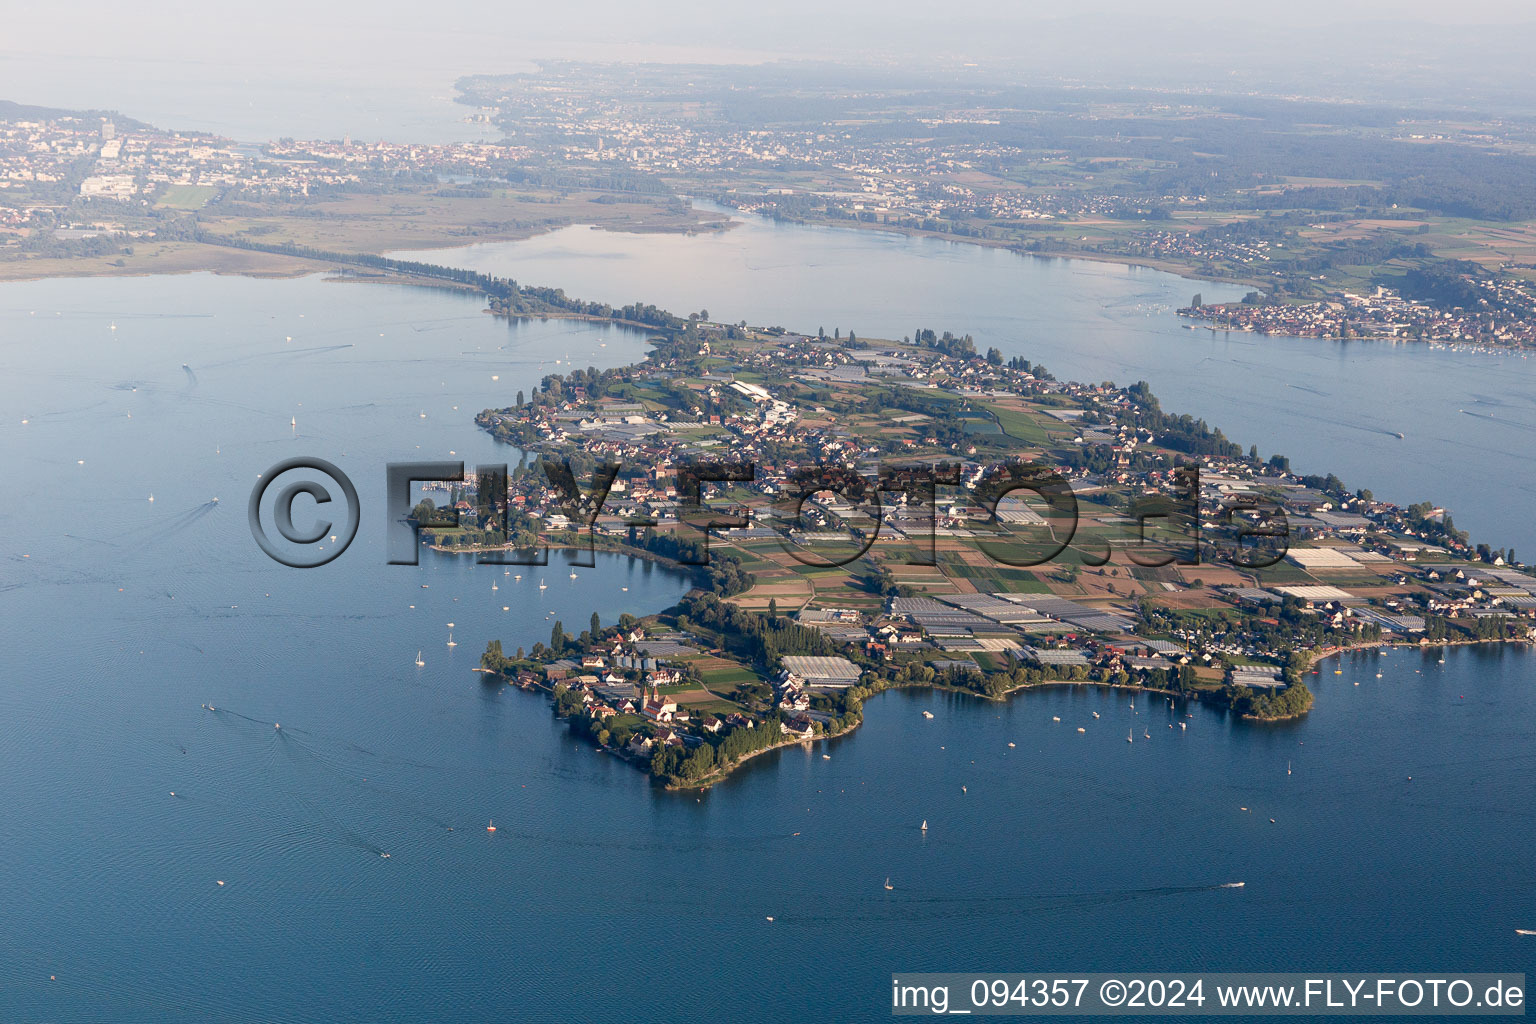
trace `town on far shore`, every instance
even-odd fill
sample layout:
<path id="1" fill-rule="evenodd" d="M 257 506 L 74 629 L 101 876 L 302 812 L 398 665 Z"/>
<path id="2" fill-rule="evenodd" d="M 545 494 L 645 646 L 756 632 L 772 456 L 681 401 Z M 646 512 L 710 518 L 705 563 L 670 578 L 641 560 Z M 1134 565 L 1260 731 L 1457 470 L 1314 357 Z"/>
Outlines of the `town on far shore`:
<path id="1" fill-rule="evenodd" d="M 538 546 L 606 550 L 659 560 L 693 573 L 696 587 L 662 614 L 553 626 L 549 641 L 511 651 L 492 640 L 480 664 L 487 680 L 547 692 L 574 729 L 673 787 L 708 786 L 761 750 L 835 736 L 859 725 L 867 697 L 891 687 L 940 687 L 994 699 L 1040 684 L 1143 687 L 1174 703 L 1205 701 L 1255 723 L 1307 714 L 1315 697 L 1306 682 L 1328 656 L 1354 649 L 1536 640 L 1536 579 L 1510 551 L 1472 543 L 1444 508 L 1387 503 L 1334 477 L 1293 474 L 1285 455 L 1243 450 L 1205 422 L 1163 411 L 1148 387 L 1064 382 L 1030 361 L 977 350 L 971 337 L 921 328 L 899 341 L 867 339 L 837 328 L 809 334 L 712 322 L 703 310 L 656 334 L 648 358 L 633 366 L 554 373 L 512 407 L 482 411 L 476 422 L 522 455 L 509 474 L 425 485 L 413 515 L 423 543 L 443 551 L 532 560 Z M 1061 511 L 1028 491 L 1012 491 L 992 508 L 979 494 L 995 465 L 1025 465 L 1058 473 L 1074 494 L 1076 530 L 1064 549 Z M 800 476 L 809 467 L 876 474 L 941 469 L 959 485 L 873 494 L 875 488 L 810 491 Z M 751 479 L 698 485 L 704 514 L 690 503 L 689 466 L 751 461 Z M 574 502 L 545 466 L 567 467 L 583 498 Z M 600 504 L 594 501 L 594 473 L 617 467 Z M 724 517 L 734 525 L 705 530 L 700 523 Z"/>

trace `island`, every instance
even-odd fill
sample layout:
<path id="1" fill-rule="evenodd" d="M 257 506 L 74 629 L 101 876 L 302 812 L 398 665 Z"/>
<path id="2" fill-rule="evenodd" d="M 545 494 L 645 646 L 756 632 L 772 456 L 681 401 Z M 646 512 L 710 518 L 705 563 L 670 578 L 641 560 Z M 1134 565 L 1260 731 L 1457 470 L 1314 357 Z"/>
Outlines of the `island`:
<path id="1" fill-rule="evenodd" d="M 703 313 L 659 314 L 646 360 L 629 366 L 551 374 L 513 406 L 480 412 L 478 425 L 515 449 L 518 463 L 503 475 L 429 488 L 413 515 L 425 543 L 446 551 L 534 562 L 539 547 L 616 552 L 657 560 L 692 574 L 694 586 L 672 609 L 569 632 L 557 622 L 548 641 L 510 652 L 493 639 L 481 659 L 486 682 L 543 692 L 576 732 L 676 789 L 711 785 L 763 750 L 833 738 L 860 725 L 867 699 L 888 688 L 930 686 L 995 700 L 1042 685 L 1098 685 L 1149 691 L 1179 707 L 1198 700 L 1260 724 L 1307 714 L 1315 698 L 1306 681 L 1329 656 L 1385 646 L 1532 641 L 1536 636 L 1536 579 L 1511 551 L 1472 542 L 1444 508 L 1386 503 L 1331 476 L 1294 475 L 1285 456 L 1242 449 L 1205 422 L 1164 411 L 1147 385 L 1060 382 L 1044 366 L 977 348 L 970 336 L 925 328 L 899 340 L 720 323 Z M 521 315 L 490 294 L 492 315 Z"/>

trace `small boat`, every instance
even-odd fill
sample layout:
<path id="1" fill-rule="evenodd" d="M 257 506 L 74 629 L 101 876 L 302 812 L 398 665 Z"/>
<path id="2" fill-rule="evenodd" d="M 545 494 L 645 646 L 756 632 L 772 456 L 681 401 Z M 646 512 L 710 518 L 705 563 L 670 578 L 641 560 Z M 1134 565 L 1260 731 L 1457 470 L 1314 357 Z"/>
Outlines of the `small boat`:
<path id="1" fill-rule="evenodd" d="M 1013 742 L 1009 742 L 1008 745 L 1009 748 L 1015 748 L 1016 744 Z"/>
<path id="2" fill-rule="evenodd" d="M 388 859 L 392 856 L 387 852 L 381 852 L 380 855 L 382 859 Z"/>
<path id="3" fill-rule="evenodd" d="M 151 493 L 148 498 L 149 503 L 153 503 L 155 499 L 154 498 L 153 494 Z"/>
<path id="4" fill-rule="evenodd" d="M 415 661 L 416 667 L 424 667 L 424 661 L 421 656 L 422 652 L 418 649 L 418 655 Z"/>
<path id="5" fill-rule="evenodd" d="M 522 577 L 520 576 L 522 575 L 518 574 L 513 577 L 515 581 L 520 581 Z"/>
<path id="6" fill-rule="evenodd" d="M 884 888 L 888 891 L 893 890 L 893 887 L 888 876 L 884 884 Z"/>
<path id="7" fill-rule="evenodd" d="M 489 833 L 493 833 L 497 830 L 492 820 L 489 824 L 488 822 L 487 831 Z"/>
<path id="8" fill-rule="evenodd" d="M 922 714 L 925 719 L 933 719 L 934 715 L 928 711 L 923 711 Z"/>
<path id="9" fill-rule="evenodd" d="M 1223 883 L 1220 887 L 1227 888 L 1241 888 L 1245 886 L 1245 882 L 1241 881 L 1235 882 Z"/>
<path id="10" fill-rule="evenodd" d="M 774 921 L 774 917 L 772 916 L 767 916 L 765 921 L 770 922 L 770 923 Z"/>
<path id="11" fill-rule="evenodd" d="M 1382 678 L 1382 673 L 1378 672 L 1377 674 L 1376 672 L 1376 678 Z"/>
<path id="12" fill-rule="evenodd" d="M 1101 717 L 1099 713 L 1095 711 L 1096 712 L 1092 712 L 1092 716 L 1094 719 L 1098 719 Z"/>
<path id="13" fill-rule="evenodd" d="M 966 785 L 962 785 L 962 793 L 964 793 L 968 792 Z"/>
<path id="14" fill-rule="evenodd" d="M 1053 722 L 1060 722 L 1061 720 L 1059 716 L 1053 716 L 1052 719 Z"/>
<path id="15" fill-rule="evenodd" d="M 826 754 L 822 754 L 822 759 L 826 760 L 830 760 L 830 755 Z"/>
<path id="16" fill-rule="evenodd" d="M 920 826 L 920 830 L 924 832 L 928 831 L 928 824 L 925 818 Z"/>
<path id="17" fill-rule="evenodd" d="M 1536 930 L 1522 929 L 1516 929 L 1516 934 L 1524 936 L 1536 936 Z"/>
<path id="18" fill-rule="evenodd" d="M 1182 730 L 1187 730 L 1187 724 L 1184 722 L 1180 722 L 1178 727 Z"/>
<path id="19" fill-rule="evenodd" d="M 1078 727 L 1077 730 L 1078 733 L 1082 734 L 1086 732 L 1086 729 L 1083 727 Z"/>

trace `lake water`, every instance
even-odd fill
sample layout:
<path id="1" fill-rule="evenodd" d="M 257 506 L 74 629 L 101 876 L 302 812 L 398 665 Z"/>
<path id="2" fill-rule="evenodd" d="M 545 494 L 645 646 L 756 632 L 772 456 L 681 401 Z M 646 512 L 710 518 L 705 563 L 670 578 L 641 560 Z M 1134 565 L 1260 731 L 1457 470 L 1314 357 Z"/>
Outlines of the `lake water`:
<path id="1" fill-rule="evenodd" d="M 570 629 L 670 605 L 687 582 L 650 564 L 609 557 L 571 582 L 557 558 L 544 591 L 467 560 L 427 555 L 416 569 L 383 564 L 383 465 L 413 459 L 505 460 L 471 419 L 568 359 L 608 366 L 641 356 L 643 335 L 564 322 L 507 325 L 461 294 L 397 286 L 194 276 L 0 285 L 0 444 L 11 485 L 0 515 L 0 1020 L 32 1021 L 883 1020 L 893 970 L 1531 969 L 1533 947 L 1513 929 L 1536 927 L 1536 764 L 1531 653 L 1510 649 L 1356 656 L 1316 677 L 1318 709 L 1304 721 L 1269 728 L 1098 688 L 1047 689 L 997 706 L 953 695 L 895 692 L 871 701 L 865 727 L 830 746 L 776 752 L 700 796 L 657 792 L 639 772 L 572 739 L 539 697 L 484 686 L 471 671 L 487 638 L 531 646 L 557 617 Z M 243 513 L 250 487 L 278 459 L 303 454 L 332 459 L 356 481 L 364 515 L 353 548 L 318 570 L 286 570 L 257 552 Z M 1092 266 L 1055 279 L 1098 296 L 1163 294 L 1175 285 Z M 629 290 L 571 281 L 555 266 L 531 277 L 599 296 Z"/>
<path id="2" fill-rule="evenodd" d="M 572 227 L 527 240 L 411 254 L 418 258 L 565 288 L 568 294 L 617 303 L 643 299 L 680 313 L 704 309 L 717 319 L 900 338 L 922 327 L 974 334 L 979 348 L 995 347 L 1043 364 L 1062 380 L 1150 382 L 1166 410 L 1200 416 L 1243 445 L 1288 455 L 1298 472 L 1336 473 L 1352 486 L 1404 504 L 1426 499 L 1452 507 L 1457 525 L 1494 546 L 1536 553 L 1536 527 L 1527 511 L 1536 505 L 1536 357 L 1433 350 L 1418 346 L 1189 331 L 1173 313 L 1199 291 L 1207 303 L 1239 299 L 1246 288 L 1191 281 L 1153 270 L 1082 261 L 1025 258 L 1000 249 L 856 229 L 799 226 L 736 214 L 737 225 L 727 232 L 693 236 L 634 235 Z"/>

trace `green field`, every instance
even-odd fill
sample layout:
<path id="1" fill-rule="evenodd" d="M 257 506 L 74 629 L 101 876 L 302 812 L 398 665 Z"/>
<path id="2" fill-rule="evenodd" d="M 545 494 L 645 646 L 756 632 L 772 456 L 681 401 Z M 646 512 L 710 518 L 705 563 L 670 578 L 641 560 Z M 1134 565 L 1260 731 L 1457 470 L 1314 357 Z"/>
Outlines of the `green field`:
<path id="1" fill-rule="evenodd" d="M 196 210 L 201 208 L 216 194 L 217 189 L 211 186 L 191 185 L 169 185 L 156 201 L 157 206 L 186 210 Z"/>
<path id="2" fill-rule="evenodd" d="M 726 668 L 702 671 L 701 676 L 705 683 L 711 686 L 720 685 L 757 682 L 761 681 L 757 674 L 745 668 Z"/>
<path id="3" fill-rule="evenodd" d="M 1045 445 L 1048 441 L 1046 431 L 1034 417 L 1020 411 L 990 405 L 985 406 L 997 419 L 1002 431 L 1009 436 L 1027 443 Z"/>

